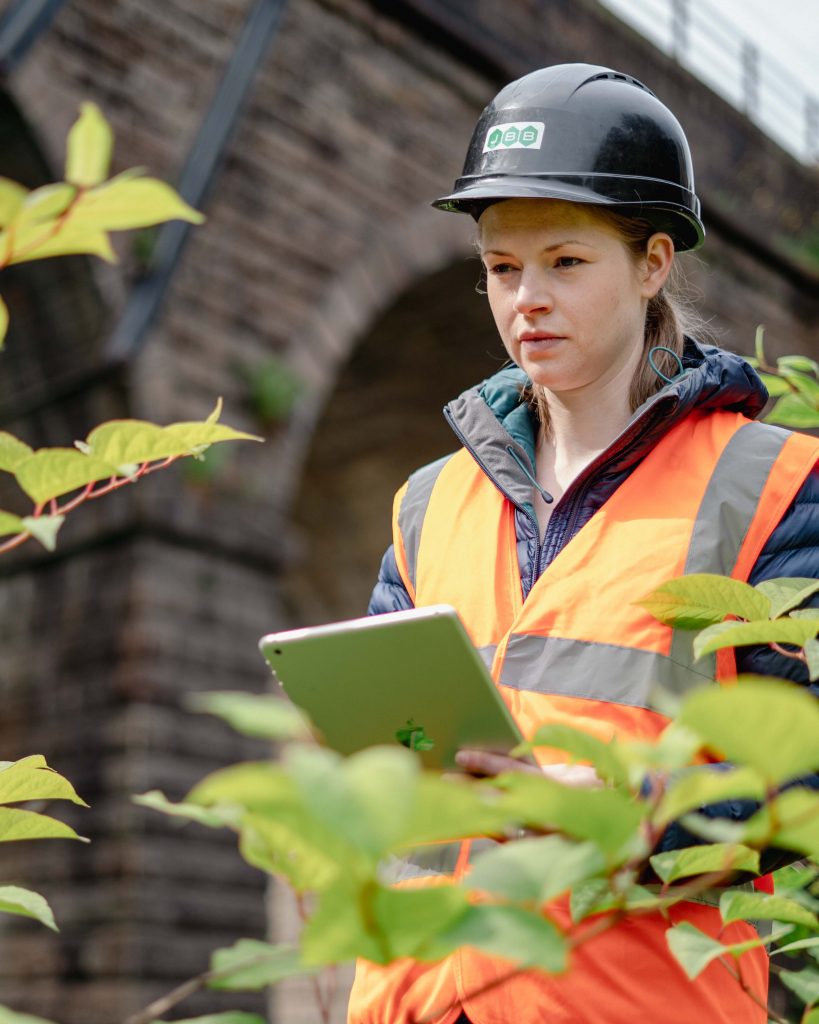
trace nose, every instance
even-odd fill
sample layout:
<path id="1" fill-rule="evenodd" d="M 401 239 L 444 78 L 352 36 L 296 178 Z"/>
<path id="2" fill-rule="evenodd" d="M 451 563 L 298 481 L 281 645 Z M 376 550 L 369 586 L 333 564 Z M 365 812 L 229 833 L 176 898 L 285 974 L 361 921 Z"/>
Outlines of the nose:
<path id="1" fill-rule="evenodd" d="M 520 275 L 514 302 L 514 310 L 522 315 L 530 315 L 537 312 L 549 311 L 553 308 L 554 300 L 546 275 L 538 266 L 529 268 L 524 268 Z"/>

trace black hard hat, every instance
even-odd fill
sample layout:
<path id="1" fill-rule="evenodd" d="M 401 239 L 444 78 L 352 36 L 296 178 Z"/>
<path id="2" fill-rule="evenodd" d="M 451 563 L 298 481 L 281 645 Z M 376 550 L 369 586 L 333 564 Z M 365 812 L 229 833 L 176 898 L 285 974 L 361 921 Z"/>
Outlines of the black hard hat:
<path id="1" fill-rule="evenodd" d="M 670 234 L 678 251 L 698 248 L 704 238 L 699 201 L 694 191 L 693 171 L 688 144 L 679 122 L 646 86 L 629 76 L 598 65 L 568 64 L 543 68 L 507 85 L 483 111 L 472 137 L 463 171 L 451 193 L 432 204 L 443 210 L 470 213 L 476 220 L 487 206 L 504 199 L 529 197 L 561 199 L 610 207 L 617 213 L 645 219 L 656 229 Z"/>

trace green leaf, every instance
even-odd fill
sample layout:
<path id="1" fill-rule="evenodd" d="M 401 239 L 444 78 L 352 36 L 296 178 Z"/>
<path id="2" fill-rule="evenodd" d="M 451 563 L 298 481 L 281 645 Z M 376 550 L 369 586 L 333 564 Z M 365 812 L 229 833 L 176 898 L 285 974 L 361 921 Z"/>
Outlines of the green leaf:
<path id="1" fill-rule="evenodd" d="M 785 944 L 776 948 L 771 951 L 771 956 L 783 953 L 799 951 L 805 949 L 813 950 L 819 947 L 819 936 L 814 936 Z"/>
<path id="2" fill-rule="evenodd" d="M 692 847 L 655 854 L 649 858 L 652 867 L 663 882 L 670 883 L 682 878 L 717 872 L 738 871 L 759 872 L 759 852 L 739 844 L 714 843 L 709 845 Z"/>
<path id="3" fill-rule="evenodd" d="M 746 823 L 744 832 L 748 842 L 766 843 L 815 857 L 819 854 L 819 793 L 800 787 L 795 787 L 780 794 L 768 805 L 764 806 Z"/>
<path id="4" fill-rule="evenodd" d="M 10 319 L 8 308 L 4 300 L 0 296 L 0 350 L 3 349 Z"/>
<path id="5" fill-rule="evenodd" d="M 541 904 L 600 873 L 606 866 L 605 859 L 594 843 L 574 843 L 560 836 L 553 836 L 520 839 L 491 849 L 477 857 L 467 881 L 469 889 L 488 892 L 512 902 Z"/>
<path id="6" fill-rule="evenodd" d="M 801 355 L 787 355 L 777 358 L 777 367 L 781 370 L 787 369 L 807 373 L 819 374 L 819 363 L 808 357 Z"/>
<path id="7" fill-rule="evenodd" d="M 63 515 L 42 515 L 37 517 L 31 516 L 23 518 L 22 523 L 25 530 L 49 551 L 55 551 L 57 535 L 65 519 Z"/>
<path id="8" fill-rule="evenodd" d="M 30 811 L 0 807 L 0 842 L 19 841 L 33 839 L 64 838 L 76 839 L 83 842 L 89 841 L 78 835 L 70 826 L 50 817 Z"/>
<path id="9" fill-rule="evenodd" d="M 375 865 L 363 864 L 360 855 L 309 815 L 298 802 L 282 807 L 275 815 L 247 814 L 242 821 L 239 847 L 242 857 L 251 865 L 272 875 L 284 878 L 297 893 L 323 891 L 335 882 L 340 875 L 364 877 L 375 874 Z"/>
<path id="10" fill-rule="evenodd" d="M 209 989 L 236 991 L 248 990 L 257 991 L 277 983 L 285 978 L 312 973 L 313 969 L 304 965 L 297 947 L 285 944 L 276 945 L 253 939 L 240 939 L 233 946 L 214 951 L 211 955 L 211 972 L 218 974 L 208 982 Z"/>
<path id="11" fill-rule="evenodd" d="M 211 828 L 238 827 L 242 814 L 241 810 L 232 805 L 227 804 L 204 808 L 196 804 L 183 802 L 175 803 L 168 800 L 161 791 L 154 790 L 138 795 L 131 797 L 135 804 L 172 816 L 179 817 Z"/>
<path id="12" fill-rule="evenodd" d="M 16 535 L 26 532 L 26 529 L 21 518 L 11 513 L 0 511 L 0 536 Z"/>
<path id="13" fill-rule="evenodd" d="M 343 759 L 321 748 L 297 747 L 288 751 L 286 764 L 289 773 L 294 780 L 305 804 L 327 829 L 343 839 L 352 847 L 376 859 L 386 856 L 404 836 L 407 810 L 415 800 L 420 763 L 413 754 L 400 746 L 370 748 Z"/>
<path id="14" fill-rule="evenodd" d="M 95 457 L 111 465 L 139 464 L 172 457 L 188 455 L 204 446 L 223 441 L 242 440 L 262 441 L 259 437 L 235 430 L 222 424 L 202 422 L 179 423 L 164 427 L 140 420 L 116 420 L 102 424 L 90 432 L 86 442 Z"/>
<path id="15" fill-rule="evenodd" d="M 0 470 L 14 473 L 18 465 L 25 459 L 33 454 L 33 450 L 26 444 L 9 433 L 0 431 Z"/>
<path id="16" fill-rule="evenodd" d="M 791 393 L 778 399 L 774 407 L 768 415 L 764 417 L 764 422 L 778 424 L 797 429 L 804 429 L 819 426 L 819 411 L 801 395 Z"/>
<path id="17" fill-rule="evenodd" d="M 819 609 L 814 614 L 811 618 L 787 618 L 744 623 L 726 622 L 714 625 L 702 631 L 694 640 L 694 657 L 699 658 L 723 648 L 774 643 L 785 644 L 792 644 L 800 647 L 819 632 Z"/>
<path id="18" fill-rule="evenodd" d="M 612 879 L 598 878 L 581 883 L 572 889 L 570 897 L 570 907 L 572 920 L 577 923 L 590 915 L 600 913 L 618 907 L 626 909 L 637 908 L 643 909 L 661 907 L 662 903 L 658 894 L 638 885 L 631 885 L 624 894 L 614 891 Z"/>
<path id="19" fill-rule="evenodd" d="M 338 963 L 361 957 L 383 965 L 398 957 L 428 958 L 427 951 L 442 930 L 460 920 L 469 908 L 466 893 L 454 885 L 442 885 L 419 889 L 411 888 L 391 889 L 372 881 L 358 887 L 348 878 L 340 877 L 334 885 L 322 893 L 318 907 L 306 925 L 302 939 L 304 960 L 315 965 Z M 437 947 L 432 959 L 437 958 Z"/>
<path id="20" fill-rule="evenodd" d="M 537 912 L 530 912 L 515 906 L 483 904 L 470 907 L 462 918 L 452 927 L 443 929 L 437 938 L 437 955 L 443 955 L 462 946 L 469 946 L 511 962 L 523 968 L 536 967 L 553 974 L 565 971 L 567 967 L 567 953 L 565 941 L 549 919 Z"/>
<path id="21" fill-rule="evenodd" d="M 758 773 L 750 769 L 711 770 L 702 765 L 685 772 L 672 780 L 665 792 L 655 815 L 655 823 L 664 825 L 699 807 L 726 799 L 748 798 L 762 800 L 766 792 L 765 782 Z"/>
<path id="22" fill-rule="evenodd" d="M 202 1017 L 188 1018 L 181 1020 L 175 1019 L 173 1024 L 268 1024 L 265 1019 L 256 1014 L 239 1011 L 227 1011 L 214 1014 L 208 1014 Z M 167 1024 L 167 1022 L 156 1020 L 150 1024 Z"/>
<path id="23" fill-rule="evenodd" d="M 113 143 L 113 135 L 110 127 L 97 106 L 90 102 L 83 102 L 80 115 L 68 133 L 65 176 L 67 181 L 81 188 L 89 188 L 97 185 L 104 180 L 108 173 Z"/>
<path id="24" fill-rule="evenodd" d="M 755 333 L 755 358 L 758 365 L 763 367 L 767 365 L 764 350 L 764 334 L 765 330 L 764 325 L 757 325 Z"/>
<path id="25" fill-rule="evenodd" d="M 51 908 L 43 896 L 36 892 L 15 886 L 0 886 L 0 912 L 9 913 L 35 919 L 53 931 L 58 931 Z"/>
<path id="26" fill-rule="evenodd" d="M 475 784 L 473 780 L 464 778 L 443 778 L 432 773 L 423 773 L 418 780 L 415 798 L 411 806 L 407 807 L 402 833 L 396 845 L 397 849 L 476 836 L 489 836 L 502 835 L 518 822 L 514 809 L 508 809 L 492 785 Z"/>
<path id="27" fill-rule="evenodd" d="M 815 1009 L 812 1009 L 804 1015 L 800 1024 L 819 1024 L 819 1010 Z"/>
<path id="28" fill-rule="evenodd" d="M 814 376 L 796 371 L 791 369 L 781 368 L 781 372 L 786 381 L 795 388 L 802 397 L 816 409 L 819 402 L 819 383 Z"/>
<path id="29" fill-rule="evenodd" d="M 819 707 L 814 697 L 801 687 L 763 677 L 740 676 L 736 685 L 707 687 L 692 694 L 683 705 L 679 721 L 701 736 L 706 746 L 728 761 L 753 768 L 770 783 L 779 783 L 819 768 Z"/>
<path id="30" fill-rule="evenodd" d="M 664 624 L 683 629 L 699 629 L 721 622 L 729 614 L 748 620 L 768 618 L 770 614 L 770 601 L 760 591 L 741 581 L 717 575 L 700 573 L 672 579 L 635 603 L 646 609 Z"/>
<path id="31" fill-rule="evenodd" d="M 773 374 L 761 372 L 759 375 L 768 392 L 770 397 L 774 398 L 782 395 L 791 393 L 791 389 L 786 381 L 780 376 Z"/>
<path id="32" fill-rule="evenodd" d="M 752 893 L 735 890 L 730 890 L 723 893 L 720 898 L 720 910 L 724 923 L 740 920 L 774 920 L 786 923 L 801 924 L 815 930 L 819 929 L 819 922 L 817 916 L 795 901 L 784 897 L 757 892 Z"/>
<path id="33" fill-rule="evenodd" d="M 819 677 L 819 640 L 815 639 L 807 640 L 802 648 L 805 655 L 809 676 L 811 682 L 816 681 Z"/>
<path id="34" fill-rule="evenodd" d="M 204 223 L 205 217 L 189 205 L 166 183 L 154 178 L 118 178 L 91 190 L 80 197 L 74 211 L 83 224 L 98 231 L 123 230 L 152 226 L 171 220 L 181 220 L 196 224 Z"/>
<path id="35" fill-rule="evenodd" d="M 305 738 L 310 737 L 310 729 L 303 712 L 282 698 L 271 695 L 259 695 L 238 691 L 216 691 L 190 695 L 185 702 L 192 710 L 211 714 L 223 719 L 239 733 L 261 739 L 278 740 Z"/>
<path id="36" fill-rule="evenodd" d="M 770 618 L 776 618 L 798 607 L 819 590 L 819 580 L 808 578 L 778 578 L 765 581 L 756 585 L 756 589 L 765 594 L 771 601 Z"/>
<path id="37" fill-rule="evenodd" d="M 808 1007 L 819 1001 L 819 971 L 811 967 L 798 971 L 792 971 L 782 970 L 778 976 L 781 982 L 798 996 Z"/>
<path id="38" fill-rule="evenodd" d="M 15 473 L 19 485 L 37 505 L 52 499 L 62 496 L 90 483 L 108 479 L 117 474 L 115 468 L 99 459 L 87 456 L 72 448 L 51 448 L 39 450 L 18 464 Z"/>
<path id="39" fill-rule="evenodd" d="M 46 1020 L 40 1017 L 18 1012 L 10 1009 L 6 1007 L 0 1006 L 0 1024 L 54 1024 L 54 1022 Z"/>
<path id="40" fill-rule="evenodd" d="M 48 767 L 43 755 L 31 755 L 14 762 L 10 762 L 0 766 L 0 804 L 6 804 L 33 800 L 56 799 L 64 799 L 85 807 L 89 806 L 77 794 L 70 782 L 62 776 Z"/>
<path id="41" fill-rule="evenodd" d="M 18 183 L 7 178 L 0 177 L 0 227 L 4 228 L 17 216 L 28 194 L 28 190 Z"/>
<path id="42" fill-rule="evenodd" d="M 747 950 L 762 945 L 761 940 L 757 939 L 731 945 L 723 945 L 686 921 L 671 928 L 666 932 L 666 940 L 671 951 L 689 978 L 693 980 L 714 960 L 721 956 L 738 955 Z"/>
<path id="43" fill-rule="evenodd" d="M 572 759 L 591 763 L 597 770 L 598 775 L 605 780 L 623 784 L 626 780 L 626 770 L 618 756 L 617 747 L 610 743 L 605 743 L 588 733 L 562 724 L 547 724 L 538 729 L 530 742 L 524 745 L 528 749 L 545 746 L 557 748 L 570 754 Z"/>
<path id="44" fill-rule="evenodd" d="M 647 813 L 647 808 L 621 791 L 608 788 L 592 789 L 570 788 L 545 777 L 521 773 L 508 773 L 497 777 L 492 784 L 505 793 L 504 807 L 506 811 L 516 816 L 522 825 L 560 832 L 578 839 L 595 842 L 611 858 L 618 859 L 632 843 L 641 821 Z"/>

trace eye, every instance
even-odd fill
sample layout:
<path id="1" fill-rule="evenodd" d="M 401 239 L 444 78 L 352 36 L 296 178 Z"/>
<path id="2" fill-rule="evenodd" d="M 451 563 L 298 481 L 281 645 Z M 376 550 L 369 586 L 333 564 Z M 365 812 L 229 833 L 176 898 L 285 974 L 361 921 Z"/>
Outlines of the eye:
<path id="1" fill-rule="evenodd" d="M 487 267 L 486 269 L 488 274 L 497 275 L 503 275 L 514 271 L 516 268 L 508 263 L 499 263 Z"/>
<path id="2" fill-rule="evenodd" d="M 568 256 L 561 256 L 555 261 L 555 266 L 560 269 L 568 269 L 578 265 L 583 262 L 580 258 Z"/>

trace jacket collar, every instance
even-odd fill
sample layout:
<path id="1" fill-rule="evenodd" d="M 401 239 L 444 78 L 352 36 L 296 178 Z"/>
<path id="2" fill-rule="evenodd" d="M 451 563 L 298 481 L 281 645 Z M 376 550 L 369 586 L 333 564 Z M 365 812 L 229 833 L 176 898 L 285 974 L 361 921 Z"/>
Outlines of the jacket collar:
<path id="1" fill-rule="evenodd" d="M 606 463 L 607 473 L 618 474 L 640 460 L 672 426 L 695 409 L 702 411 L 726 410 L 740 412 L 752 419 L 758 416 L 767 401 L 768 394 L 758 375 L 741 357 L 687 337 L 682 358 L 683 372 L 637 409 L 626 428 L 598 459 Z M 532 485 L 519 463 L 523 462 L 534 475 L 537 417 L 521 396 L 529 380 L 518 367 L 505 369 L 465 392 L 446 406 L 444 412 L 455 433 L 492 480 L 513 502 L 522 507 L 531 507 Z"/>

